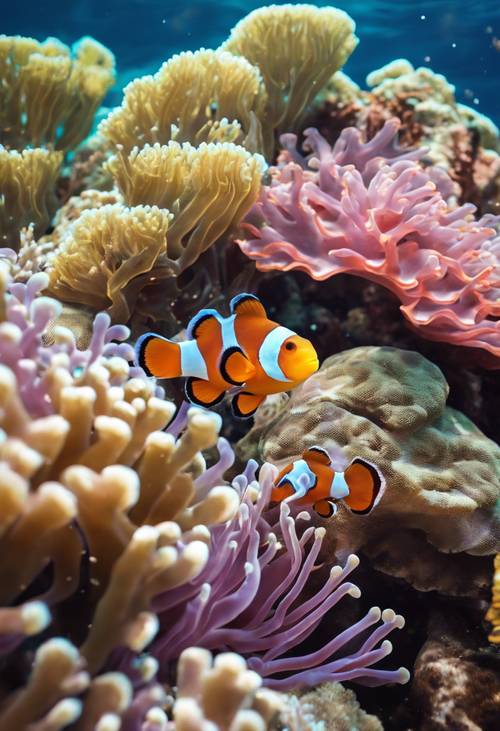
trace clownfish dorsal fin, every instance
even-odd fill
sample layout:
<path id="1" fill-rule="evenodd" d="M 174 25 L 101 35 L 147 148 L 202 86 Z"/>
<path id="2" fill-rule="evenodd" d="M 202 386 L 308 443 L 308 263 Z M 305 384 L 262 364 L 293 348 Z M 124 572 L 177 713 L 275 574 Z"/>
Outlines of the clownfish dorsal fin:
<path id="1" fill-rule="evenodd" d="M 313 446 L 304 451 L 303 455 L 303 459 L 309 462 L 314 462 L 328 466 L 332 465 L 331 464 L 331 460 L 329 455 L 327 451 L 321 447 L 317 446 Z"/>
<path id="2" fill-rule="evenodd" d="M 231 313 L 241 317 L 258 317 L 267 319 L 267 313 L 259 298 L 252 294 L 242 293 L 231 299 L 230 308 Z"/>
<path id="3" fill-rule="evenodd" d="M 357 457 L 349 464 L 344 473 L 344 477 L 349 490 L 349 495 L 344 498 L 345 504 L 349 507 L 352 512 L 359 514 L 366 514 L 370 512 L 380 499 L 384 485 L 383 479 L 379 471 L 376 466 L 361 458 Z"/>
<path id="4" fill-rule="evenodd" d="M 203 334 L 209 336 L 220 331 L 221 325 L 221 317 L 217 311 L 213 309 L 201 309 L 190 321 L 186 329 L 188 338 L 197 339 Z"/>

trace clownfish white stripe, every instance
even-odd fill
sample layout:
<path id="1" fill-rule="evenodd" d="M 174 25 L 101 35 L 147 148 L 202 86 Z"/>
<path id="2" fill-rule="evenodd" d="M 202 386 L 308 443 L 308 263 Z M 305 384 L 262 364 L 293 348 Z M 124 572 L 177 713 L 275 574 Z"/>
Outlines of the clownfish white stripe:
<path id="1" fill-rule="evenodd" d="M 261 366 L 267 376 L 277 381 L 284 382 L 290 382 L 283 372 L 279 364 L 278 359 L 283 342 L 287 339 L 294 336 L 294 332 L 283 326 L 278 326 L 270 331 L 264 339 L 260 347 L 258 354 L 258 358 Z"/>
<path id="2" fill-rule="evenodd" d="M 305 460 L 301 459 L 293 463 L 293 467 L 282 479 L 281 483 L 288 481 L 298 493 L 297 486 L 300 477 L 304 476 L 306 479 L 302 481 L 307 482 L 307 489 L 313 487 L 316 481 L 316 476 L 310 468 Z"/>
<path id="3" fill-rule="evenodd" d="M 231 348 L 240 348 L 235 331 L 235 323 L 236 315 L 232 315 L 226 318 L 220 318 L 219 322 L 220 320 L 222 330 L 223 352 Z"/>
<path id="4" fill-rule="evenodd" d="M 330 491 L 330 495 L 332 498 L 339 499 L 343 498 L 349 495 L 349 488 L 346 482 L 343 472 L 335 472 Z"/>
<path id="5" fill-rule="evenodd" d="M 208 380 L 208 373 L 205 361 L 201 353 L 196 340 L 191 340 L 180 343 L 181 367 L 182 376 L 204 379 L 202 380 Z"/>

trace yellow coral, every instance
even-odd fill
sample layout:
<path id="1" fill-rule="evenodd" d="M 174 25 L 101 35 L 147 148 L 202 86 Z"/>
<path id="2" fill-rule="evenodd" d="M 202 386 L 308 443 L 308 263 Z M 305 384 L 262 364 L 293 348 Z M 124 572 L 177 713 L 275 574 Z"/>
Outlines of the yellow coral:
<path id="1" fill-rule="evenodd" d="M 162 431 L 174 414 L 175 405 L 155 397 L 152 384 L 128 376 L 128 364 L 118 357 L 94 364 L 78 376 L 71 376 L 63 353 L 45 373 L 56 414 L 34 419 L 27 412 L 19 396 L 15 375 L 10 369 L 0 364 L 0 431 L 4 437 L 0 445 L 0 600 L 9 604 L 51 563 L 53 567 L 53 584 L 43 598 L 52 603 L 73 593 L 79 581 L 83 531 L 90 558 L 91 581 L 97 602 L 91 629 L 81 650 L 91 671 L 99 668 L 114 647 L 125 644 L 139 653 L 150 640 L 156 626 L 149 609 L 152 596 L 190 580 L 203 568 L 208 557 L 209 526 L 230 519 L 239 507 L 239 497 L 231 487 L 215 486 L 205 495 L 197 495 L 194 479 L 205 469 L 200 452 L 216 444 L 221 418 L 194 408 L 190 410 L 187 429 L 179 441 Z M 29 604 L 8 619 L 12 626 L 22 626 L 28 633 L 44 622 L 44 617 Z M 15 325 L 3 323 L 0 328 L 2 338 L 15 338 Z M 55 335 L 62 344 L 70 335 L 62 329 Z M 180 539 L 186 544 L 184 550 L 177 550 Z"/>
<path id="2" fill-rule="evenodd" d="M 2 81 L 0 88 L 0 142 L 7 146 L 20 149 L 29 145 L 38 146 L 49 144 L 64 151 L 74 147 L 87 136 L 96 110 L 115 79 L 113 53 L 89 36 L 81 39 L 72 50 L 52 37 L 41 43 L 29 38 L 0 36 L 0 77 Z"/>
<path id="3" fill-rule="evenodd" d="M 231 143 L 217 144 L 201 144 L 197 149 L 188 143 L 171 142 L 165 146 L 146 146 L 141 150 L 134 148 L 128 156 L 122 153 L 110 160 L 109 167 L 127 204 L 136 205 L 140 203 L 165 207 L 175 215 L 168 232 L 168 257 L 176 261 L 181 273 L 246 214 L 257 198 L 265 165 L 263 158 Z"/>
<path id="4" fill-rule="evenodd" d="M 292 130 L 308 105 L 336 71 L 342 67 L 356 46 L 358 39 L 354 34 L 355 26 L 353 20 L 343 11 L 330 7 L 319 8 L 304 4 L 261 7 L 250 13 L 237 24 L 222 48 L 232 53 L 242 56 L 261 70 L 268 96 L 264 126 L 267 134 L 266 145 L 267 153 L 272 142 L 272 130 L 287 132 Z"/>
<path id="5" fill-rule="evenodd" d="M 127 286 L 135 279 L 151 271 L 160 255 L 167 252 L 167 231 L 172 217 L 168 210 L 145 206 L 127 208 L 119 204 L 110 204 L 99 209 L 85 211 L 69 230 L 60 245 L 51 256 L 49 265 L 50 277 L 49 292 L 65 301 L 86 304 L 95 310 L 108 308 L 114 319 L 124 322 L 130 318 L 132 300 L 137 293 L 131 293 Z"/>
<path id="6" fill-rule="evenodd" d="M 244 59 L 226 52 L 201 49 L 196 52 L 184 52 L 174 56 L 162 66 L 154 76 L 145 76 L 135 80 L 126 87 L 122 105 L 112 112 L 100 125 L 100 132 L 115 145 L 120 145 L 128 152 L 135 146 L 158 143 L 163 144 L 174 139 L 179 142 L 188 141 L 196 145 L 202 142 L 228 141 L 239 142 L 254 152 L 261 148 L 261 131 L 260 120 L 266 96 L 264 86 L 259 71 Z"/>
<path id="7" fill-rule="evenodd" d="M 494 562 L 494 570 L 491 605 L 486 616 L 486 620 L 492 624 L 492 630 L 488 638 L 491 643 L 496 645 L 500 645 L 500 554 L 496 554 Z"/>
<path id="8" fill-rule="evenodd" d="M 57 206 L 57 199 L 55 193 L 55 186 L 62 159 L 62 153 L 43 149 L 27 149 L 22 152 L 8 151 L 0 145 L 0 246 L 7 246 L 16 250 L 20 244 L 20 229 L 34 223 L 34 234 L 40 234 L 45 231 Z"/>

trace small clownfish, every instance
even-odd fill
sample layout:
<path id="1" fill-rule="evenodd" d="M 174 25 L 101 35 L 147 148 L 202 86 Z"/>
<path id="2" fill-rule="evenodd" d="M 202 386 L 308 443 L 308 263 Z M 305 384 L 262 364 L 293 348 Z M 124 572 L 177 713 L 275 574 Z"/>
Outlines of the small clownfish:
<path id="1" fill-rule="evenodd" d="M 319 367 L 318 357 L 312 343 L 292 331 L 268 319 L 265 309 L 257 296 L 244 293 L 233 298 L 230 303 L 230 317 L 223 317 L 214 309 L 202 309 L 190 322 L 187 328 L 188 341 L 177 343 L 152 333 L 143 334 L 135 345 L 136 361 L 149 375 L 159 378 L 186 377 L 185 394 L 190 403 L 208 408 L 220 403 L 228 389 L 239 388 L 232 401 L 233 413 L 240 418 L 251 417 L 267 395 L 290 390 L 314 373 Z"/>
<path id="2" fill-rule="evenodd" d="M 360 457 L 353 459 L 344 472 L 334 471 L 329 454 L 322 447 L 312 446 L 304 452 L 301 459 L 294 462 L 280 472 L 274 484 L 271 496 L 271 505 L 280 503 L 284 501 L 293 502 L 299 506 L 312 506 L 316 513 L 322 517 L 331 517 L 337 510 L 334 500 L 342 500 L 356 514 L 368 514 L 380 500 L 385 484 L 383 478 L 375 466 Z"/>

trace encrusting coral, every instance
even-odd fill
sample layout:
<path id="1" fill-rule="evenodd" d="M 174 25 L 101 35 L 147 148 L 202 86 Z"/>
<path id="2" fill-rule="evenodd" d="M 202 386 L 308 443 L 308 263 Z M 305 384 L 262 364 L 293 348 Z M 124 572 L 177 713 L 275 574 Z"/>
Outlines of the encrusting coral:
<path id="1" fill-rule="evenodd" d="M 126 152 L 146 144 L 165 144 L 172 140 L 197 144 L 204 142 L 234 142 L 242 144 L 251 151 L 259 151 L 262 147 L 261 115 L 266 96 L 265 89 L 258 69 L 245 60 L 227 52 L 201 49 L 195 52 L 184 52 L 174 56 L 164 64 L 155 75 L 138 78 L 125 87 L 123 104 L 113 111 L 99 126 L 100 133 L 115 146 L 119 146 Z"/>
<path id="2" fill-rule="evenodd" d="M 342 67 L 359 41 L 354 34 L 355 24 L 347 13 L 332 7 L 320 8 L 305 4 L 284 4 L 258 8 L 239 21 L 222 47 L 226 51 L 243 56 L 263 74 L 267 96 L 264 115 L 265 152 L 270 156 L 274 148 L 274 132 L 278 133 L 293 130 L 309 104 L 337 70 Z"/>
<path id="3" fill-rule="evenodd" d="M 21 242 L 20 230 L 33 224 L 33 231 L 36 236 L 44 233 L 58 205 L 55 189 L 57 178 L 62 161 L 62 153 L 45 149 L 27 149 L 20 152 L 6 149 L 0 145 L 0 246 L 7 246 L 13 249 L 18 249 Z"/>
<path id="4" fill-rule="evenodd" d="M 76 43 L 71 50 L 57 39 L 49 38 L 42 43 L 30 38 L 2 36 L 0 38 L 0 76 L 2 80 L 0 87 L 0 143 L 9 148 L 22 149 L 30 145 L 36 147 L 50 145 L 56 149 L 66 151 L 73 148 L 86 137 L 90 130 L 94 115 L 115 78 L 113 54 L 94 39 L 86 36 Z"/>
<path id="5" fill-rule="evenodd" d="M 349 460 L 359 456 L 377 465 L 386 480 L 386 488 L 380 503 L 370 516 L 356 516 L 341 505 L 328 535 L 332 552 L 341 557 L 350 551 L 366 550 L 377 569 L 405 579 L 421 590 L 438 589 L 445 593 L 460 595 L 488 588 L 491 562 L 486 558 L 497 551 L 500 544 L 500 522 L 495 508 L 500 492 L 500 448 L 480 432 L 464 415 L 446 405 L 448 386 L 440 370 L 418 353 L 386 347 L 367 346 L 353 349 L 326 359 L 318 372 L 294 391 L 272 423 L 248 434 L 237 447 L 241 456 L 263 458 L 281 467 L 298 458 L 307 446 L 320 444 L 329 451 L 338 469 L 344 469 Z"/>
<path id="6" fill-rule="evenodd" d="M 498 368 L 500 354 L 499 255 L 500 238 L 495 229 L 496 218 L 488 214 L 478 220 L 473 218 L 474 206 L 470 204 L 454 207 L 446 202 L 452 184 L 444 171 L 434 168 L 424 170 L 417 162 L 424 154 L 424 150 L 402 150 L 395 142 L 400 122 L 393 118 L 370 142 L 362 143 L 360 132 L 354 128 L 344 130 L 333 148 L 313 129 L 307 130 L 305 148 L 312 153 L 304 158 L 296 151 L 296 135 L 283 135 L 284 151 L 277 167 L 271 170 L 271 184 L 263 187 L 260 198 L 245 224 L 247 238 L 238 242 L 243 252 L 255 261 L 260 271 L 300 269 L 319 281 L 341 273 L 355 274 L 385 285 L 400 299 L 403 315 L 426 337 L 484 350 L 484 363 Z"/>

